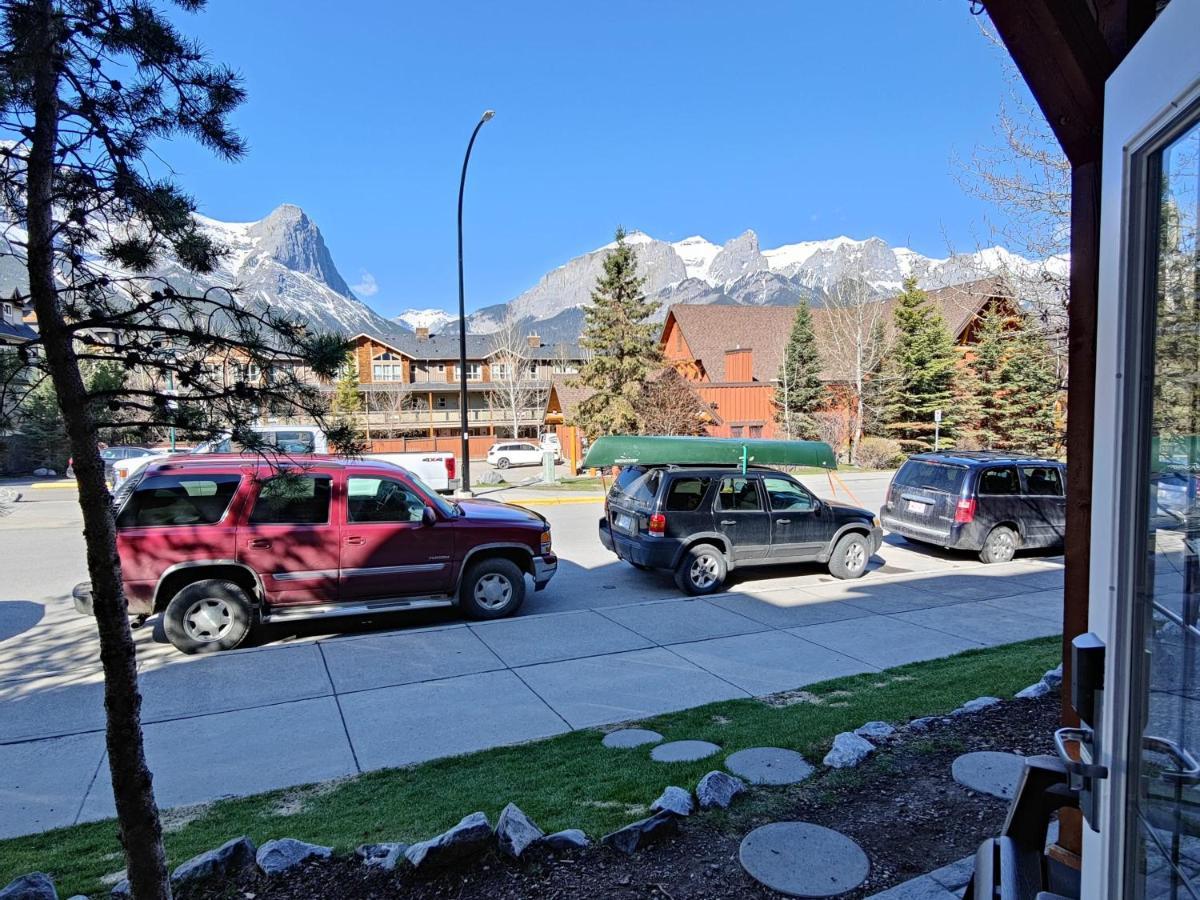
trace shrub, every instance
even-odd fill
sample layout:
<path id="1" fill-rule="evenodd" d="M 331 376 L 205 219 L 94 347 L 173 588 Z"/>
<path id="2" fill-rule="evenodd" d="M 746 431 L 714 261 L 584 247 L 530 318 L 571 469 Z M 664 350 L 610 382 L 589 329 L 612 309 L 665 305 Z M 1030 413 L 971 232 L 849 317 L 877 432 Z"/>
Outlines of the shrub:
<path id="1" fill-rule="evenodd" d="M 904 455 L 899 442 L 891 439 L 875 437 L 864 437 L 858 445 L 857 464 L 863 468 L 874 469 L 885 469 L 899 465 L 902 461 Z"/>

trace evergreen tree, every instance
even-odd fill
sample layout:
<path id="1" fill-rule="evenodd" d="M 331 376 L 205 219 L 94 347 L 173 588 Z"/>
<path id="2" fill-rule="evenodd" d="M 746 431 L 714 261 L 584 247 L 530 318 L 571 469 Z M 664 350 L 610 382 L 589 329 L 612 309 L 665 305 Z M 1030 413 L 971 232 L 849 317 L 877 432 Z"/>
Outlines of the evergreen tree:
<path id="1" fill-rule="evenodd" d="M 1001 374 L 1009 354 L 1010 336 L 1013 320 L 1007 313 L 992 306 L 987 309 L 980 318 L 976 341 L 970 347 L 967 367 L 969 376 L 968 395 L 974 399 L 969 420 L 972 424 L 971 430 L 981 449 L 997 449 L 1004 435 L 1007 415 L 1007 399 L 1003 389 Z"/>
<path id="2" fill-rule="evenodd" d="M 940 314 L 912 276 L 905 280 L 894 311 L 895 338 L 885 365 L 883 391 L 880 418 L 886 434 L 900 441 L 904 450 L 915 451 L 933 449 L 935 430 L 934 415 L 936 410 L 942 410 L 941 434 L 950 442 L 958 419 L 953 406 L 954 386 L 958 357 L 950 334 Z"/>
<path id="3" fill-rule="evenodd" d="M 636 252 L 625 240 L 626 232 L 618 226 L 615 247 L 605 256 L 603 273 L 591 295 L 592 303 L 585 311 L 585 324 L 580 343 L 591 355 L 580 370 L 576 383 L 595 392 L 578 405 L 574 422 L 591 439 L 604 434 L 639 433 L 642 422 L 639 406 L 647 381 L 661 367 L 658 328 L 651 320 L 659 305 L 646 298 L 643 291 L 644 279 L 638 276 Z"/>
<path id="4" fill-rule="evenodd" d="M 811 312 L 807 303 L 802 301 L 798 306 L 780 370 L 773 400 L 776 421 L 789 439 L 817 439 L 816 413 L 824 401 L 825 389 L 820 377 L 821 363 L 814 331 Z"/>
<path id="5" fill-rule="evenodd" d="M 356 419 L 363 413 L 363 400 L 359 388 L 357 369 L 353 355 L 348 353 L 338 376 L 330 404 L 330 413 L 339 426 L 358 437 L 360 430 Z"/>
<path id="6" fill-rule="evenodd" d="M 999 371 L 1000 396 L 1003 410 L 996 445 L 999 449 L 1042 454 L 1055 454 L 1060 450 L 1062 441 L 1057 414 L 1060 390 L 1053 353 L 1044 335 L 1026 323 L 1024 327 L 1009 333 L 1009 347 Z"/>

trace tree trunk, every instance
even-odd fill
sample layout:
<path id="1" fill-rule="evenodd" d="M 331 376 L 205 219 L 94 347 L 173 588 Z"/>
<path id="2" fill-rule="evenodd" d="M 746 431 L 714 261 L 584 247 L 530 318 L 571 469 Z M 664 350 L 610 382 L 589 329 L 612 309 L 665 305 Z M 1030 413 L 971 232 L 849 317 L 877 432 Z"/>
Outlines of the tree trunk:
<path id="1" fill-rule="evenodd" d="M 103 670 L 106 719 L 106 744 L 120 834 L 133 896 L 139 900 L 168 900 L 171 896 L 159 816 L 144 752 L 135 651 L 123 592 L 114 518 L 98 446 L 97 433 L 69 331 L 57 304 L 52 207 L 58 115 L 58 66 L 60 51 L 52 0 L 42 0 L 37 6 L 45 50 L 36 56 L 34 82 L 34 126 L 28 161 L 27 262 L 31 297 L 49 370 L 62 412 L 76 476 Z"/>

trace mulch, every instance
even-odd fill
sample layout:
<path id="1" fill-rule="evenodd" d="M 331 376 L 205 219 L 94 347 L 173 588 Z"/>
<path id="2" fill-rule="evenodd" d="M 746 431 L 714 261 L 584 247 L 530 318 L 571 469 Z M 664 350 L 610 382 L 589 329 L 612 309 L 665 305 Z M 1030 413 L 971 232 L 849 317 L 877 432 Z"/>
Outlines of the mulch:
<path id="1" fill-rule="evenodd" d="M 185 900 L 240 897 L 246 900 L 393 900 L 512 900 L 604 897 L 625 900 L 708 900 L 780 897 L 747 877 L 737 861 L 739 842 L 752 828 L 775 821 L 807 821 L 835 829 L 859 842 L 872 863 L 868 881 L 844 898 L 865 897 L 973 853 L 983 839 L 1000 831 L 1008 802 L 968 790 L 951 779 L 951 764 L 959 754 L 977 750 L 997 750 L 1029 755 L 1053 752 L 1051 735 L 1058 724 L 1059 700 L 1052 697 L 1035 700 L 1013 700 L 950 720 L 938 720 L 926 731 L 903 728 L 860 769 L 847 773 L 826 772 L 791 788 L 755 788 L 727 813 L 702 813 L 683 820 L 678 834 L 627 857 L 598 844 L 571 854 L 528 853 L 520 865 L 492 853 L 461 869 L 423 878 L 408 871 L 386 873 L 365 867 L 352 856 L 312 863 L 273 879 L 257 873 L 219 891 L 201 890 L 179 895 Z"/>

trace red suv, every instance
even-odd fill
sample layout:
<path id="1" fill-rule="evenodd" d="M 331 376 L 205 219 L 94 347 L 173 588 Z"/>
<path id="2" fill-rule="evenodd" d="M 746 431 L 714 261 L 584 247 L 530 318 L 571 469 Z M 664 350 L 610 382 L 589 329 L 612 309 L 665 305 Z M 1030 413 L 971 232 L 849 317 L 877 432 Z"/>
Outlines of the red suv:
<path id="1" fill-rule="evenodd" d="M 162 611 L 166 635 L 175 647 L 190 654 L 237 647 L 256 622 L 274 622 L 458 605 L 474 618 L 489 619 L 513 615 L 524 601 L 527 573 L 541 591 L 557 571 L 549 524 L 542 516 L 522 508 L 488 500 L 447 501 L 406 470 L 389 463 L 316 457 L 285 469 L 241 456 L 210 456 L 153 462 L 116 495 L 118 547 L 130 615 L 143 616 Z M 91 614 L 90 584 L 75 587 L 75 605 L 80 612 Z"/>

